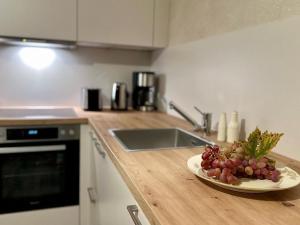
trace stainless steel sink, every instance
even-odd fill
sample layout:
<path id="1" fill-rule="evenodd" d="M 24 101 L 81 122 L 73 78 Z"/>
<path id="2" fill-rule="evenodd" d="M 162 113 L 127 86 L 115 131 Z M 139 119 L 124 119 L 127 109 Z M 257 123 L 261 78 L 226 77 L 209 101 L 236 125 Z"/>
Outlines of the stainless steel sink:
<path id="1" fill-rule="evenodd" d="M 200 138 L 184 130 L 177 128 L 167 128 L 165 129 L 111 129 L 110 131 L 111 133 L 127 151 L 134 151 L 155 150 L 172 148 L 195 147 L 203 146 L 208 145 L 214 144 L 207 140 Z"/>

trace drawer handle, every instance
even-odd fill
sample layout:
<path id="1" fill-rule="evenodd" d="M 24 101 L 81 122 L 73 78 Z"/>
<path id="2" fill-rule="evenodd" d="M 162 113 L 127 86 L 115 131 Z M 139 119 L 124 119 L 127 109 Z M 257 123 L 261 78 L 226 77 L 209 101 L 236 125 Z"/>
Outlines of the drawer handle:
<path id="1" fill-rule="evenodd" d="M 135 225 L 142 225 L 142 224 L 139 219 L 138 216 L 138 207 L 135 205 L 129 205 L 128 204 L 127 209 Z"/>
<path id="2" fill-rule="evenodd" d="M 106 153 L 101 149 L 103 148 L 101 144 L 97 142 L 95 142 L 95 145 L 98 152 L 102 157 L 103 158 L 107 157 L 106 156 Z"/>
<path id="3" fill-rule="evenodd" d="M 95 189 L 91 187 L 90 186 L 87 190 L 89 195 L 90 200 L 92 203 L 96 203 L 97 197 L 97 195 Z"/>
<path id="4" fill-rule="evenodd" d="M 89 133 L 92 140 L 95 141 L 96 141 L 96 139 L 94 134 L 91 130 Z"/>
<path id="5" fill-rule="evenodd" d="M 102 157 L 103 158 L 107 157 L 106 156 L 106 153 L 102 150 L 103 148 L 101 144 L 100 144 L 95 136 L 95 135 L 91 130 L 89 133 L 91 137 L 91 138 L 95 145 L 98 152 Z"/>

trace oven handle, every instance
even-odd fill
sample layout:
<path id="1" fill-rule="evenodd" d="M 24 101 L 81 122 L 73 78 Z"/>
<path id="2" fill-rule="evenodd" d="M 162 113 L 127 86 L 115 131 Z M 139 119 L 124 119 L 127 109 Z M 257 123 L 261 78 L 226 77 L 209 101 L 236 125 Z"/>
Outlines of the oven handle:
<path id="1" fill-rule="evenodd" d="M 66 145 L 46 145 L 44 146 L 31 146 L 13 147 L 0 147 L 0 154 L 4 154 L 21 153 L 26 153 L 41 152 L 58 151 L 65 151 L 66 149 Z"/>

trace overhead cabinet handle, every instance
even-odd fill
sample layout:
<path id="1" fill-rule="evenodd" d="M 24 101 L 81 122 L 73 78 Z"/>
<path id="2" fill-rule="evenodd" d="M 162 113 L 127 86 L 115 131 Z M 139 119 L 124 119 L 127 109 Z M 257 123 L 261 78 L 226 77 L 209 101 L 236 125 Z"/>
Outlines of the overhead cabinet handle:
<path id="1" fill-rule="evenodd" d="M 135 225 L 142 225 L 142 224 L 139 219 L 138 216 L 138 207 L 135 205 L 129 205 L 128 204 L 127 209 Z"/>

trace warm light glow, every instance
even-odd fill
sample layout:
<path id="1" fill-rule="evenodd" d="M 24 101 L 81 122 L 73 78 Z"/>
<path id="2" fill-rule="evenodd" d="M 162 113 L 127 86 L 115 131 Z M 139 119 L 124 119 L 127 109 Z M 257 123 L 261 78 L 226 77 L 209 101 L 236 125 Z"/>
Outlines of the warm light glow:
<path id="1" fill-rule="evenodd" d="M 43 69 L 51 65 L 53 62 L 55 58 L 55 52 L 51 49 L 45 48 L 29 47 L 25 47 L 20 50 L 19 55 L 22 60 L 24 64 L 34 69 L 39 70 Z"/>

